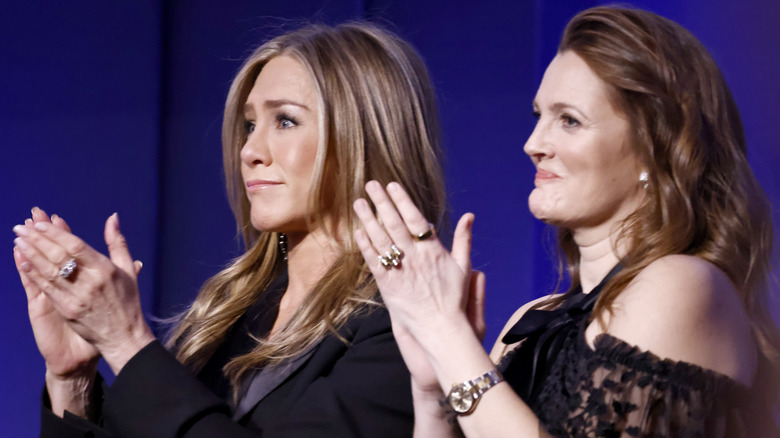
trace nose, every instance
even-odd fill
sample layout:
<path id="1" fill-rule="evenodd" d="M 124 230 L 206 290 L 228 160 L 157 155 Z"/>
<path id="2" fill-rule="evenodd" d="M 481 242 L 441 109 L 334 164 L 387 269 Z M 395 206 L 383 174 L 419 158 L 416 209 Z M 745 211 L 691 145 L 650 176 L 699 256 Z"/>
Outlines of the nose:
<path id="1" fill-rule="evenodd" d="M 247 167 L 254 167 L 260 165 L 268 166 L 270 163 L 270 156 L 268 147 L 263 135 L 258 126 L 256 127 L 253 132 L 247 134 L 247 138 L 245 143 L 240 150 L 240 159 Z"/>
<path id="2" fill-rule="evenodd" d="M 550 147 L 549 140 L 549 130 L 543 120 L 539 119 L 523 148 L 524 152 L 536 162 L 543 157 L 551 157 L 553 149 Z"/>

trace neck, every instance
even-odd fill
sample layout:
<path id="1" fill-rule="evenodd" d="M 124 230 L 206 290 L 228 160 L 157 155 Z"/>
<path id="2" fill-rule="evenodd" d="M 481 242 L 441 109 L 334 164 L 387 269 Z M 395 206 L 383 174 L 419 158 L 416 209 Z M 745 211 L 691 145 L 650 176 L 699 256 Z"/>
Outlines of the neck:
<path id="1" fill-rule="evenodd" d="M 606 274 L 621 260 L 614 247 L 611 234 L 605 233 L 601 236 L 584 236 L 574 233 L 574 239 L 578 246 L 580 256 L 579 273 L 581 286 L 584 293 L 588 293 L 599 284 Z"/>
<path id="2" fill-rule="evenodd" d="M 288 286 L 280 305 L 285 308 L 294 309 L 302 302 L 317 283 L 325 274 L 338 257 L 339 251 L 331 244 L 330 240 L 324 233 L 315 231 L 303 233 L 287 233 L 288 258 L 287 262 L 288 276 Z"/>

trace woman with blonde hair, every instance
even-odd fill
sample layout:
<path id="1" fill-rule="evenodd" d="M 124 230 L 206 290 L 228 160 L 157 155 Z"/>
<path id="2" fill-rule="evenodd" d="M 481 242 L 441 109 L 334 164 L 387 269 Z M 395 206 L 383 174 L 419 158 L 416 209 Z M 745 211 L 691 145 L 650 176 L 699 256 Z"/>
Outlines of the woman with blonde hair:
<path id="1" fill-rule="evenodd" d="M 335 26 L 311 25 L 278 37 L 260 46 L 242 66 L 228 93 L 223 124 L 224 162 L 229 199 L 247 249 L 245 253 L 206 283 L 190 308 L 179 317 L 166 348 L 155 338 L 141 313 L 136 282 L 137 270 L 113 214 L 104 228 L 109 257 L 101 255 L 71 233 L 63 220 L 38 210 L 16 232 L 14 257 L 29 300 L 32 326 L 47 367 L 41 436 L 204 437 L 227 436 L 394 437 L 412 434 L 412 403 L 407 372 L 394 339 L 388 314 L 378 299 L 376 285 L 352 237 L 358 223 L 351 204 L 363 196 L 367 180 L 398 181 L 405 186 L 429 223 L 441 224 L 446 210 L 433 90 L 424 64 L 409 44 L 373 25 L 354 23 Z M 117 376 L 111 387 L 104 390 L 95 368 L 101 355 Z"/>
<path id="2" fill-rule="evenodd" d="M 432 236 L 421 241 L 409 237 L 427 229 L 426 220 L 400 185 L 369 182 L 366 189 L 383 224 L 377 222 L 365 199 L 354 206 L 364 226 L 355 235 L 390 312 L 399 345 L 412 375 L 417 437 L 457 436 L 438 405 L 441 400 L 467 437 L 603 436 L 680 437 L 780 437 L 772 412 L 778 402 L 779 338 L 766 303 L 772 241 L 770 207 L 748 164 L 744 132 L 736 104 L 715 62 L 698 40 L 678 24 L 644 10 L 597 6 L 575 15 L 566 28 L 557 54 L 547 69 L 532 105 L 538 122 L 524 149 L 536 167 L 535 186 L 527 201 L 533 215 L 559 230 L 559 252 L 572 284 L 568 292 L 522 306 L 507 323 L 490 356 L 481 348 L 479 319 L 469 312 L 468 302 L 479 302 L 479 296 L 467 294 L 470 275 L 469 252 L 473 215 L 465 215 L 457 226 L 451 256 Z M 405 253 L 402 266 L 385 267 L 379 255 L 391 244 Z"/>

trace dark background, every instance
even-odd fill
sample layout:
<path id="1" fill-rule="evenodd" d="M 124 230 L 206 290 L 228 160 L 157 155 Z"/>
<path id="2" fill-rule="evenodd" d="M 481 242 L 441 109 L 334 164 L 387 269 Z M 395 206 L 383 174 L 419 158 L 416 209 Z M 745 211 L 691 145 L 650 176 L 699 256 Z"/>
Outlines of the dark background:
<path id="1" fill-rule="evenodd" d="M 533 166 L 521 150 L 533 124 L 530 104 L 545 67 L 553 55 L 565 22 L 578 11 L 603 2 L 563 0 L 471 1 L 354 0 L 346 1 L 232 1 L 90 0 L 66 2 L 31 0 L 3 5 L 0 18 L 0 182 L 2 197 L 0 228 L 6 230 L 6 250 L 0 253 L 0 345 L 3 394 L 0 400 L 0 436 L 36 437 L 45 363 L 37 352 L 27 318 L 24 294 L 12 263 L 12 227 L 25 219 L 34 205 L 65 217 L 78 235 L 103 252 L 102 223 L 116 210 L 135 257 L 145 262 L 140 281 L 143 305 L 148 316 L 167 317 L 192 300 L 200 284 L 240 251 L 224 190 L 219 136 L 224 98 L 242 59 L 266 38 L 304 20 L 331 23 L 363 18 L 383 23 L 413 43 L 426 60 L 438 90 L 447 158 L 446 173 L 454 220 L 467 210 L 476 213 L 473 264 L 488 273 L 487 344 L 492 344 L 504 322 L 518 306 L 550 289 L 553 280 L 550 258 L 543 249 L 544 227 L 528 214 L 526 200 L 533 183 Z M 780 201 L 778 105 L 780 101 L 780 2 L 769 0 L 711 0 L 655 2 L 648 0 L 634 3 L 681 22 L 707 45 L 723 70 L 740 107 L 746 127 L 751 165 L 775 206 L 775 228 Z M 780 305 L 775 298 L 773 312 L 778 316 Z"/>

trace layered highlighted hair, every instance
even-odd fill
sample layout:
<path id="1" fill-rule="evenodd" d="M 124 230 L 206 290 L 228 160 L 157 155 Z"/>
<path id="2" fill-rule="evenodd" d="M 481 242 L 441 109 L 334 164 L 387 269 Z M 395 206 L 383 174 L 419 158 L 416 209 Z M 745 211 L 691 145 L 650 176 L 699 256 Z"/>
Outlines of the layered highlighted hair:
<path id="1" fill-rule="evenodd" d="M 691 33 L 675 22 L 647 11 L 617 7 L 595 7 L 579 13 L 567 24 L 557 53 L 574 52 L 607 84 L 612 102 L 629 120 L 629 141 L 649 177 L 644 203 L 621 224 L 615 243 L 628 250 L 623 256 L 623 270 L 607 284 L 596 302 L 593 316 L 609 310 L 617 296 L 641 270 L 657 259 L 672 254 L 693 255 L 709 261 L 725 273 L 739 292 L 741 300 L 752 322 L 753 331 L 769 371 L 779 365 L 778 332 L 769 312 L 768 300 L 773 235 L 770 204 L 749 166 L 743 125 L 734 99 L 718 67 L 706 49 Z M 579 283 L 579 251 L 570 230 L 559 229 L 559 247 L 574 290 Z M 777 376 L 758 376 L 772 382 L 769 397 L 777 396 Z"/>
<path id="2" fill-rule="evenodd" d="M 435 94 L 424 63 L 410 45 L 388 31 L 367 23 L 348 23 L 335 26 L 309 25 L 270 40 L 255 50 L 243 64 L 233 82 L 226 101 L 222 134 L 224 169 L 229 200 L 247 251 L 205 283 L 190 309 L 184 313 L 170 335 L 169 346 L 175 349 L 179 360 L 196 371 L 202 367 L 225 338 L 227 331 L 266 290 L 271 282 L 285 267 L 278 250 L 279 233 L 255 230 L 250 224 L 250 207 L 241 174 L 240 152 L 247 139 L 243 107 L 256 79 L 267 62 L 278 56 L 289 56 L 301 63 L 311 75 L 318 95 L 320 132 L 307 219 L 310 229 L 321 228 L 341 254 L 299 307 L 288 323 L 271 338 L 258 339 L 254 350 L 227 363 L 225 370 L 235 389 L 247 372 L 258 366 L 272 366 L 301 353 L 330 333 L 334 333 L 352 315 L 375 306 L 376 286 L 353 238 L 353 231 L 360 226 L 352 207 L 354 200 L 366 196 L 364 186 L 370 179 L 385 184 L 394 181 L 401 183 L 430 223 L 441 225 L 445 219 L 446 208 Z"/>

